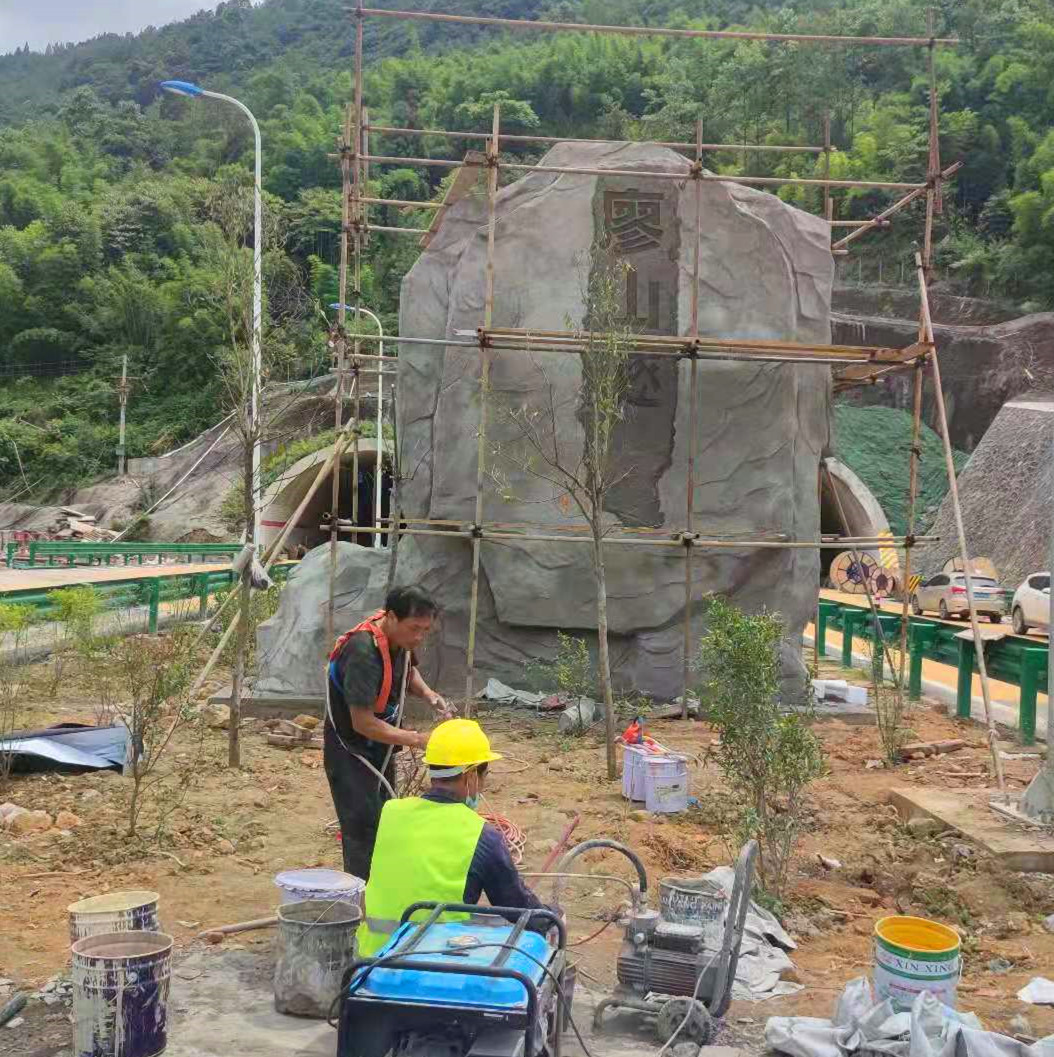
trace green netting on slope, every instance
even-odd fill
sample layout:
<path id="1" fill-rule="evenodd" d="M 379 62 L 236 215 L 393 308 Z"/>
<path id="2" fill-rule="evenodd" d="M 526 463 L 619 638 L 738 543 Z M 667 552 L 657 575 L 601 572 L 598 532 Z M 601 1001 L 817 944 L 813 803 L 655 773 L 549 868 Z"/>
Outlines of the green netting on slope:
<path id="1" fill-rule="evenodd" d="M 860 477 L 880 503 L 895 534 L 905 533 L 912 423 L 911 413 L 902 410 L 880 407 L 860 407 L 837 403 L 834 408 L 833 446 L 836 457 Z M 919 473 L 919 492 L 916 510 L 916 532 L 925 529 L 932 520 L 947 490 L 947 479 L 942 445 L 938 434 L 923 423 L 920 435 L 921 459 Z M 965 453 L 955 452 L 956 469 L 960 472 L 968 457 Z"/>

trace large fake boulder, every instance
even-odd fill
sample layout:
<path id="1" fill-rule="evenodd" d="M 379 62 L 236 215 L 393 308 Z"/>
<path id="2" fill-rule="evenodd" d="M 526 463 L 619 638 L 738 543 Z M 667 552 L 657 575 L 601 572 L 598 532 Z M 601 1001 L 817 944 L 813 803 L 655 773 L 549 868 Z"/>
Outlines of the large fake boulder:
<path id="1" fill-rule="evenodd" d="M 686 175 L 691 164 L 672 150 L 646 144 L 579 144 L 554 147 L 541 164 L 617 170 L 619 175 L 532 173 L 498 192 L 493 325 L 558 330 L 582 326 L 591 247 L 601 241 L 630 264 L 622 297 L 625 314 L 644 334 L 690 333 L 696 197 L 693 182 L 625 174 L 641 167 Z M 705 537 L 777 536 L 810 541 L 819 535 L 818 461 L 829 440 L 830 370 L 822 365 L 700 361 L 698 369 L 694 527 Z M 764 193 L 729 182 L 702 183 L 698 329 L 705 336 L 829 343 L 833 266 L 827 223 Z M 408 517 L 474 521 L 479 414 L 479 353 L 472 348 L 403 344 L 399 354 L 399 433 L 405 480 L 397 503 Z M 479 673 L 516 680 L 525 659 L 552 654 L 558 629 L 587 633 L 596 627 L 594 582 L 588 545 L 503 539 L 483 542 L 476 655 Z M 690 365 L 684 359 L 637 356 L 632 358 L 626 414 L 614 440 L 623 477 L 606 498 L 611 523 L 676 532 L 686 527 Z M 574 507 L 555 488 L 503 457 L 514 437 L 507 410 L 511 405 L 547 409 L 551 385 L 564 454 L 573 462 L 584 441 L 575 400 L 582 379 L 577 355 L 532 351 L 494 351 L 488 414 L 484 521 L 549 526 L 575 521 Z M 613 666 L 620 683 L 666 697 L 681 692 L 685 562 L 682 548 L 610 545 L 605 548 Z M 450 208 L 438 233 L 403 281 L 399 332 L 406 337 L 448 338 L 481 325 L 485 303 L 486 196 L 476 193 Z M 814 549 L 697 549 L 694 561 L 693 610 L 713 591 L 751 611 L 765 607 L 782 612 L 790 629 L 789 659 L 815 606 L 820 561 Z M 440 684 L 455 687 L 464 674 L 471 575 L 471 542 L 464 537 L 407 536 L 400 542 L 397 581 L 422 583 L 436 594 L 445 611 L 433 656 Z"/>
<path id="2" fill-rule="evenodd" d="M 326 544 L 312 549 L 293 570 L 283 591 L 277 613 L 257 629 L 257 662 L 259 674 L 253 689 L 253 696 L 259 698 L 322 699 L 325 693 L 325 662 L 332 645 L 326 630 L 329 593 L 330 547 Z M 338 636 L 383 605 L 389 567 L 389 552 L 338 542 L 337 574 L 334 585 L 334 633 Z"/>

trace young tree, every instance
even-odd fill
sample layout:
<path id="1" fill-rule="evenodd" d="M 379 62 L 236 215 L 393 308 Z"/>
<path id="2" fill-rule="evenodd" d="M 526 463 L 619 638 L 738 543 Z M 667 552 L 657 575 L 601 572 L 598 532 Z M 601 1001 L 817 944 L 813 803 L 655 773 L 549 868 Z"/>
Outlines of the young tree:
<path id="1" fill-rule="evenodd" d="M 759 864 L 763 883 L 771 895 L 779 899 L 787 876 L 790 858 L 805 821 L 805 789 L 825 771 L 821 743 L 808 725 L 802 704 L 781 697 L 783 622 L 777 614 L 764 612 L 745 614 L 722 598 L 714 598 L 707 611 L 707 633 L 702 639 L 698 663 L 701 678 L 697 693 L 707 707 L 707 717 L 721 737 L 714 754 L 736 801 L 738 840 L 757 838 L 760 847 Z"/>
<path id="2" fill-rule="evenodd" d="M 558 390 L 539 361 L 533 364 L 541 380 L 540 403 L 499 403 L 499 414 L 513 436 L 510 445 L 499 444 L 495 451 L 498 461 L 551 485 L 554 500 L 570 500 L 586 522 L 591 535 L 591 552 L 595 584 L 598 645 L 598 672 L 604 707 L 608 779 L 616 778 L 614 705 L 608 645 L 607 588 L 604 543 L 613 521 L 605 510 L 605 497 L 628 473 L 617 465 L 613 444 L 614 433 L 625 414 L 630 348 L 633 335 L 626 321 L 620 300 L 630 265 L 597 243 L 589 253 L 589 269 L 584 291 L 585 317 L 580 324 L 568 319 L 568 326 L 584 344 L 579 357 L 581 376 L 579 390 L 569 395 Z M 574 406 L 583 431 L 579 437 L 558 425 L 569 405 Z M 500 488 L 508 491 L 508 482 L 500 469 L 493 473 Z"/>

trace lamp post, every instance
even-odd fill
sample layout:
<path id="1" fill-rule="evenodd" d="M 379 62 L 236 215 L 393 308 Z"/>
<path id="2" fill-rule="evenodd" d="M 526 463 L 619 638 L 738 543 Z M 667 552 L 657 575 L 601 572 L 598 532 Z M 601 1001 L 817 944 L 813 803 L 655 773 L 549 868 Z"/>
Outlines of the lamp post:
<path id="1" fill-rule="evenodd" d="M 163 90 L 172 94 L 193 98 L 205 97 L 219 100 L 233 105 L 247 117 L 253 129 L 255 146 L 254 195 L 254 272 L 250 416 L 251 427 L 254 433 L 253 460 L 253 504 L 250 539 L 255 547 L 259 542 L 259 522 L 261 442 L 259 415 L 262 366 L 261 341 L 262 319 L 262 149 L 260 128 L 252 112 L 240 101 L 227 95 L 206 90 L 191 82 L 168 80 L 159 84 Z"/>
<path id="2" fill-rule="evenodd" d="M 382 364 L 378 369 L 378 384 L 376 422 L 377 459 L 375 470 L 374 505 L 375 527 L 379 528 L 381 523 L 382 503 L 382 490 L 381 486 L 383 445 L 383 380 L 385 376 Z M 384 357 L 384 334 L 382 322 L 373 312 L 360 306 L 343 305 L 346 311 L 355 311 L 369 317 L 376 325 L 380 336 L 379 347 L 379 356 Z M 378 531 L 373 537 L 373 548 L 381 548 L 381 535 Z M 329 305 L 331 310 L 340 310 L 340 302 Z"/>

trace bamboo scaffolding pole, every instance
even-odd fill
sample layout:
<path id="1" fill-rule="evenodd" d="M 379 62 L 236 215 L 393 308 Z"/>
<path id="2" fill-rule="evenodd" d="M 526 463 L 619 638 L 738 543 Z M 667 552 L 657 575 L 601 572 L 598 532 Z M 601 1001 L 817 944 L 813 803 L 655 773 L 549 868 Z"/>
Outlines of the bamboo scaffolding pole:
<path id="1" fill-rule="evenodd" d="M 491 140 L 487 144 L 488 212 L 485 275 L 484 331 L 492 326 L 493 320 L 495 269 L 494 262 L 496 231 L 496 205 L 499 171 L 498 162 L 500 126 L 500 106 L 495 104 L 493 110 Z M 480 344 L 480 393 L 475 510 L 476 524 L 482 523 L 483 514 L 488 392 L 492 351 L 481 339 Z M 476 639 L 478 620 L 479 574 L 481 559 L 481 537 L 473 536 L 468 636 L 466 662 L 465 715 L 471 716 L 473 709 L 473 691 Z"/>
<path id="2" fill-rule="evenodd" d="M 876 220 L 837 220 L 831 219 L 829 222 L 832 227 L 836 227 L 855 228 L 859 227 L 878 228 L 887 228 L 892 226 L 889 220 L 874 221 Z"/>
<path id="3" fill-rule="evenodd" d="M 949 484 L 949 491 L 956 527 L 970 614 L 970 620 L 983 698 L 988 743 L 1000 792 L 1008 804 L 1009 802 L 997 740 L 998 736 L 992 714 L 990 689 L 984 647 L 975 605 L 972 574 L 953 457 L 940 372 L 938 355 L 935 350 L 930 357 L 934 386 L 934 392 Z M 916 264 L 920 292 L 922 325 L 929 341 L 933 341 L 933 325 L 929 307 L 926 275 L 921 254 L 916 254 Z"/>
<path id="4" fill-rule="evenodd" d="M 837 250 L 846 246 L 879 225 L 879 222 L 886 220 L 891 216 L 925 194 L 931 184 L 927 184 L 917 188 L 906 195 L 863 225 L 832 245 L 832 250 Z M 962 162 L 955 162 L 939 173 L 937 179 L 942 180 L 949 178 L 962 167 Z"/>
<path id="5" fill-rule="evenodd" d="M 499 142 L 548 144 L 579 143 L 638 143 L 692 152 L 696 151 L 697 143 L 691 142 L 612 140 L 594 138 L 529 135 L 513 135 L 504 133 L 499 136 Z M 417 129 L 402 127 L 371 125 L 371 130 L 383 134 L 391 134 L 488 141 L 491 133 L 483 132 L 430 129 Z M 739 144 L 708 143 L 700 145 L 703 151 L 714 151 L 806 153 L 824 153 L 824 147 L 799 145 Z"/>
<path id="6" fill-rule="evenodd" d="M 423 228 L 397 226 L 375 225 L 369 225 L 368 230 L 372 232 L 379 232 L 393 234 L 400 234 L 418 236 L 428 233 L 429 229 Z"/>
<path id="7" fill-rule="evenodd" d="M 632 350 L 635 354 L 686 357 L 694 350 L 703 358 L 726 359 L 740 358 L 776 362 L 813 362 L 837 364 L 861 364 L 874 363 L 877 367 L 887 363 L 903 365 L 906 349 L 866 346 L 801 345 L 789 342 L 703 339 L 657 335 L 635 337 Z M 574 337 L 572 332 L 501 331 L 493 328 L 485 339 L 490 348 L 508 351 L 533 352 L 549 351 L 579 353 L 584 344 L 583 339 Z M 427 338 L 388 335 L 385 340 L 396 343 L 443 347 L 479 348 L 479 331 L 457 330 L 456 335 L 475 335 L 476 341 L 460 338 Z M 357 335 L 360 341 L 380 341 L 378 334 Z M 390 363 L 392 358 L 363 356 L 360 359 Z"/>
<path id="8" fill-rule="evenodd" d="M 810 540 L 779 540 L 748 538 L 734 540 L 718 538 L 703 538 L 695 534 L 678 532 L 665 539 L 622 537 L 607 534 L 604 538 L 604 545 L 651 545 L 673 548 L 688 546 L 719 549 L 766 548 L 843 550 L 852 546 L 901 550 L 905 548 L 906 537 L 847 538 Z M 481 525 L 468 525 L 463 521 L 460 528 L 440 529 L 401 528 L 401 533 L 439 537 L 530 542 L 592 543 L 592 539 L 580 534 L 570 535 L 492 531 Z M 351 533 L 385 533 L 391 530 L 387 527 L 360 527 L 345 519 L 338 519 L 340 531 Z M 913 539 L 912 546 L 939 541 L 939 536 L 920 536 Z M 404 525 L 408 524 L 407 519 L 401 519 Z"/>
<path id="9" fill-rule="evenodd" d="M 712 39 L 852 45 L 897 46 L 923 46 L 931 44 L 930 38 L 912 37 L 851 36 L 686 29 L 655 27 L 616 26 L 459 15 L 431 12 L 396 10 L 358 7 L 353 12 L 360 20 L 364 17 L 382 17 L 400 20 L 414 20 L 556 32 L 566 31 L 599 33 L 626 36 L 652 36 L 682 39 Z M 958 38 L 941 38 L 931 41 L 936 45 L 958 45 Z"/>
<path id="10" fill-rule="evenodd" d="M 362 196 L 361 201 L 365 203 L 401 207 L 408 207 L 420 209 L 430 209 L 437 210 L 442 208 L 442 203 L 433 202 L 383 198 L 367 196 Z"/>
<path id="11" fill-rule="evenodd" d="M 682 686 L 682 719 L 687 721 L 692 644 L 693 566 L 694 548 L 689 541 L 694 529 L 694 494 L 697 433 L 698 357 L 693 355 L 690 361 L 689 408 L 686 503 L 685 586 L 685 599 Z M 695 209 L 694 228 L 692 284 L 690 300 L 691 312 L 691 336 L 694 344 L 698 339 L 699 284 L 702 194 L 701 182 L 703 149 L 702 144 L 702 121 L 696 120 L 696 154 L 694 172 L 694 203 Z"/>
<path id="12" fill-rule="evenodd" d="M 912 440 L 909 458 L 909 481 L 906 524 L 906 535 L 909 540 L 914 533 L 919 461 L 921 454 L 920 439 L 923 387 L 923 363 L 919 360 L 914 367 Z M 912 548 L 905 547 L 902 583 L 903 602 L 900 634 L 899 685 L 902 692 L 905 685 L 905 674 L 908 646 L 908 635 Z"/>
<path id="13" fill-rule="evenodd" d="M 824 157 L 824 181 L 830 180 L 831 159 L 831 127 L 830 112 L 825 110 L 823 125 L 824 145 L 823 149 Z M 830 224 L 833 219 L 833 200 L 830 185 L 825 183 L 824 190 L 824 202 L 823 209 L 825 217 Z"/>
<path id="14" fill-rule="evenodd" d="M 810 186 L 869 189 L 913 190 L 924 191 L 927 184 L 887 181 L 865 181 L 786 177 L 739 176 L 703 172 L 697 179 L 709 182 L 728 182 L 751 186 Z M 690 173 L 674 173 L 646 168 L 632 169 L 604 169 L 579 166 L 559 166 L 523 163 L 501 162 L 499 168 L 516 171 L 611 177 L 638 178 L 644 177 L 682 182 L 692 178 Z M 464 162 L 445 159 L 370 154 L 368 160 L 375 163 L 448 168 L 461 168 Z"/>

